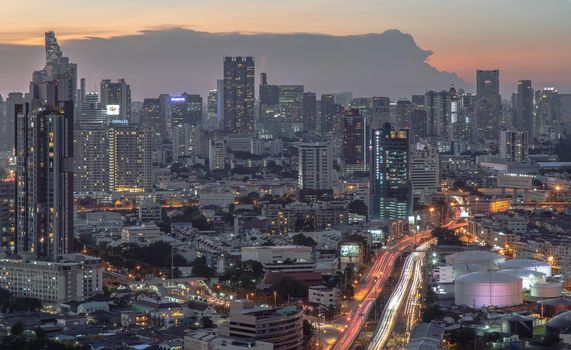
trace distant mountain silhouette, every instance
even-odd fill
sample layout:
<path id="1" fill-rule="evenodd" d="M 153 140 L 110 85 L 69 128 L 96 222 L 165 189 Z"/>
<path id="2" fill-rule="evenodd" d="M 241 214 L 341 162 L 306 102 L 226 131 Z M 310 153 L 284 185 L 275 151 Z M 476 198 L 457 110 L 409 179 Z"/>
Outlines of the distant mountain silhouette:
<path id="1" fill-rule="evenodd" d="M 97 88 L 101 78 L 125 78 L 130 83 L 135 99 L 166 93 L 189 92 L 205 95 L 209 89 L 215 88 L 217 79 L 222 78 L 222 61 L 224 56 L 239 55 L 256 57 L 256 75 L 267 71 L 270 84 L 304 84 L 307 90 L 323 93 L 345 91 L 352 91 L 355 96 L 377 96 L 404 97 L 430 89 L 446 89 L 452 84 L 458 87 L 465 87 L 466 83 L 455 74 L 439 71 L 425 62 L 432 52 L 418 48 L 412 36 L 396 30 L 390 30 L 380 34 L 337 36 L 317 34 L 270 34 L 210 33 L 177 28 L 168 30 L 144 31 L 137 35 L 121 36 L 108 39 L 94 38 L 64 42 L 62 46 L 65 55 L 78 64 L 80 75 L 88 78 L 90 89 Z M 25 88 L 33 70 L 42 67 L 43 52 L 40 47 L 0 45 L 0 91 L 18 88 Z"/>

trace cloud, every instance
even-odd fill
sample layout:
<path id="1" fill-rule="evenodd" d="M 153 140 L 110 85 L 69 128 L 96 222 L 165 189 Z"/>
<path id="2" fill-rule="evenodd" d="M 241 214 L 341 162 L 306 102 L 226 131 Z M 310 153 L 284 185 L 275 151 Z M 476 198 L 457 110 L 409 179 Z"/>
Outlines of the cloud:
<path id="1" fill-rule="evenodd" d="M 63 46 L 64 53 L 78 63 L 80 75 L 88 77 L 90 87 L 95 88 L 101 78 L 125 78 L 131 85 L 134 97 L 138 99 L 163 93 L 184 92 L 206 94 L 208 90 L 216 86 L 216 79 L 221 78 L 223 56 L 250 55 L 256 58 L 256 75 L 260 73 L 262 67 L 268 74 L 270 82 L 276 84 L 304 84 L 308 90 L 320 93 L 343 91 L 353 91 L 355 96 L 388 96 L 396 98 L 423 92 L 427 89 L 446 89 L 452 84 L 463 88 L 466 84 L 453 73 L 439 71 L 426 62 L 433 52 L 419 48 L 412 37 L 397 30 L 392 30 L 379 34 L 336 36 L 318 34 L 210 33 L 178 28 L 146 30 L 136 35 L 121 36 L 109 38 L 92 38 L 66 41 Z M 32 70 L 39 68 L 41 64 L 30 65 L 30 60 L 23 62 L 14 59 L 13 63 L 0 65 L 0 77 L 8 71 L 15 71 L 23 77 L 29 77 Z M 0 81 L 0 90 L 14 88 L 12 79 L 8 81 Z M 10 54 L 15 57 L 24 53 L 21 47 L 8 46 L 7 50 L 18 51 Z M 43 53 L 35 48 L 27 48 L 27 55 L 37 51 L 38 59 L 43 59 Z"/>

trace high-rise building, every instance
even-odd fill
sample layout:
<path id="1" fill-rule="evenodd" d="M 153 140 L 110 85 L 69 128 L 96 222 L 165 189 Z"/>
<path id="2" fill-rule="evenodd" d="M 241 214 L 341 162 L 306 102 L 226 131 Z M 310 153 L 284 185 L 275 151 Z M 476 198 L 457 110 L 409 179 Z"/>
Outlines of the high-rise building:
<path id="1" fill-rule="evenodd" d="M 3 121 L 4 137 L 0 142 L 2 145 L 2 149 L 9 152 L 13 152 L 15 145 L 15 106 L 18 104 L 24 104 L 24 95 L 20 93 L 13 92 L 8 94 L 8 96 L 5 102 L 5 117 Z"/>
<path id="2" fill-rule="evenodd" d="M 31 87 L 31 98 L 24 103 L 15 104 L 14 117 L 16 121 L 16 155 L 17 159 L 16 182 L 17 205 L 16 212 L 16 252 L 22 255 L 29 254 L 44 259 L 56 260 L 59 256 L 72 251 L 73 225 L 73 130 L 74 109 L 73 100 L 63 101 L 59 100 L 58 80 L 51 82 L 32 82 Z"/>
<path id="3" fill-rule="evenodd" d="M 430 144 L 416 144 L 410 154 L 410 181 L 412 188 L 414 198 L 418 198 L 421 202 L 425 201 L 427 197 L 438 191 L 440 184 L 440 162 L 438 150 Z"/>
<path id="4" fill-rule="evenodd" d="M 335 102 L 335 98 L 333 94 L 321 94 L 320 107 L 321 134 L 324 135 L 330 132 L 334 129 L 335 117 L 337 113 L 341 108 Z"/>
<path id="5" fill-rule="evenodd" d="M 450 102 L 450 95 L 448 91 L 444 90 L 439 92 L 431 91 L 426 92 L 424 100 L 427 122 L 427 126 L 426 128 L 428 136 L 433 137 L 440 143 L 444 145 L 449 144 L 450 140 L 451 119 Z"/>
<path id="6" fill-rule="evenodd" d="M 47 100 L 47 85 L 42 83 L 57 81 L 57 94 L 60 101 L 71 101 L 77 104 L 76 98 L 77 92 L 77 65 L 70 62 L 68 58 L 63 55 L 56 38 L 54 32 L 45 32 L 45 40 L 46 62 L 43 69 L 39 71 L 34 71 L 32 79 L 33 84 L 32 87 L 36 90 L 32 92 L 40 100 Z"/>
<path id="7" fill-rule="evenodd" d="M 316 94 L 313 92 L 304 92 L 303 97 L 302 117 L 303 129 L 305 131 L 310 132 L 315 134 L 317 131 L 317 103 Z"/>
<path id="8" fill-rule="evenodd" d="M 131 125 L 111 125 L 108 130 L 109 176 L 109 191 L 140 193 L 151 190 L 152 186 L 152 177 L 151 136 L 149 130 L 139 127 Z"/>
<path id="9" fill-rule="evenodd" d="M 5 254 L 3 253 L 9 254 L 14 252 L 15 240 L 15 177 L 13 173 L 6 173 L 3 178 L 0 178 L 0 253 Z"/>
<path id="10" fill-rule="evenodd" d="M 313 143 L 303 143 L 299 145 L 299 164 L 298 168 L 299 172 L 298 178 L 298 182 L 301 198 L 306 198 L 315 196 L 317 198 L 332 194 L 333 182 L 333 158 L 330 145 L 326 143 L 318 142 Z"/>
<path id="11" fill-rule="evenodd" d="M 160 98 L 144 98 L 141 113 L 141 119 L 140 121 L 143 126 L 155 129 L 159 134 L 163 135 L 165 132 L 165 120 L 161 118 L 161 104 Z"/>
<path id="12" fill-rule="evenodd" d="M 119 79 L 116 83 L 108 79 L 103 79 L 100 84 L 100 104 L 107 112 L 110 119 L 117 119 L 130 120 L 132 111 L 131 92 L 130 87 L 124 79 Z"/>
<path id="13" fill-rule="evenodd" d="M 561 105 L 558 91 L 552 87 L 545 87 L 544 89 L 536 91 L 535 96 L 535 120 L 536 124 L 535 129 L 535 136 L 550 141 L 557 139 L 561 131 L 559 128 Z"/>
<path id="14" fill-rule="evenodd" d="M 478 70 L 476 80 L 477 80 L 475 106 L 475 124 L 478 134 L 476 141 L 480 143 L 485 139 L 495 139 L 499 136 L 497 132 L 500 126 L 500 115 L 502 110 L 501 97 L 499 90 L 499 70 Z"/>
<path id="15" fill-rule="evenodd" d="M 213 130 L 218 128 L 218 89 L 210 89 L 207 99 L 207 106 L 206 119 L 204 122 L 204 124 L 208 130 Z"/>
<path id="16" fill-rule="evenodd" d="M 109 172 L 108 134 L 107 125 L 76 125 L 74 132 L 75 136 L 74 147 L 74 189 L 78 197 L 88 196 L 92 196 L 96 194 L 106 193 L 109 189 Z"/>
<path id="17" fill-rule="evenodd" d="M 304 85 L 279 85 L 279 101 L 280 113 L 287 122 L 292 124 L 295 131 L 299 131 L 302 127 L 303 96 L 304 90 Z"/>
<path id="18" fill-rule="evenodd" d="M 511 162 L 522 163 L 528 163 L 529 141 L 529 133 L 525 131 L 505 130 L 500 132 L 500 142 L 499 146 L 500 150 L 500 156 L 507 161 Z"/>
<path id="19" fill-rule="evenodd" d="M 272 118 L 280 113 L 279 109 L 280 89 L 278 85 L 274 85 L 268 84 L 267 75 L 266 73 L 260 73 L 259 100 L 259 117 L 262 122 L 266 122 L 271 121 Z"/>
<path id="20" fill-rule="evenodd" d="M 364 97 L 361 97 L 357 98 L 353 98 L 351 102 L 350 107 L 352 109 L 356 109 L 359 111 L 359 115 L 366 117 L 370 116 L 372 107 L 372 102 L 371 98 Z"/>
<path id="21" fill-rule="evenodd" d="M 366 151 L 368 142 L 368 130 L 367 117 L 361 116 L 359 110 L 353 109 L 345 113 L 342 119 L 342 149 L 343 171 L 344 175 L 350 175 L 356 172 L 366 172 L 368 169 L 367 159 L 368 155 Z"/>
<path id="22" fill-rule="evenodd" d="M 403 130 L 395 130 L 387 123 L 380 129 L 374 129 L 372 132 L 372 160 L 370 172 L 371 174 L 371 208 L 372 217 L 385 220 L 400 219 L 407 219 L 412 209 L 411 190 L 411 186 L 409 178 L 410 157 L 409 146 L 409 131 L 405 129 Z"/>
<path id="23" fill-rule="evenodd" d="M 221 170 L 225 169 L 226 163 L 226 140 L 223 138 L 215 136 L 216 137 L 211 138 L 209 142 L 209 166 L 210 170 Z"/>
<path id="24" fill-rule="evenodd" d="M 224 87 L 223 91 L 224 111 L 223 115 L 224 121 L 223 125 L 225 130 L 237 133 L 252 133 L 254 129 L 255 82 L 255 65 L 253 57 L 225 57 L 223 70 L 224 78 Z"/>
<path id="25" fill-rule="evenodd" d="M 518 83 L 518 89 L 515 98 L 514 105 L 515 113 L 512 125 L 516 130 L 521 130 L 528 131 L 529 135 L 533 135 L 533 129 L 534 125 L 533 121 L 534 93 L 531 80 L 520 80 Z"/>

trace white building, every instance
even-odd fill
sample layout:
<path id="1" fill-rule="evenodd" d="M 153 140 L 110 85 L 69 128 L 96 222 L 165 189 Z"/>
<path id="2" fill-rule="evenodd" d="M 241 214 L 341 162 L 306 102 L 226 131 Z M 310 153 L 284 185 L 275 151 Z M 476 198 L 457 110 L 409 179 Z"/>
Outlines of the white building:
<path id="1" fill-rule="evenodd" d="M 161 210 L 161 206 L 150 198 L 145 198 L 139 206 L 139 222 L 156 222 L 161 221 L 162 215 Z"/>
<path id="2" fill-rule="evenodd" d="M 323 305 L 327 307 L 338 307 L 340 300 L 340 291 L 336 288 L 332 288 L 324 286 L 316 286 L 308 288 L 308 300 L 310 303 L 314 303 Z"/>
<path id="3" fill-rule="evenodd" d="M 184 350 L 273 350 L 274 348 L 272 343 L 265 342 L 252 339 L 243 339 L 239 338 L 218 336 L 212 332 L 204 331 L 200 331 L 195 333 L 184 336 Z"/>
<path id="4" fill-rule="evenodd" d="M 303 143 L 299 145 L 299 187 L 303 190 L 328 190 L 332 189 L 332 177 L 333 167 L 331 147 L 328 144 L 316 142 L 317 143 Z"/>
<path id="5" fill-rule="evenodd" d="M 452 265 L 440 265 L 435 267 L 434 267 L 432 271 L 432 277 L 435 282 L 444 284 L 446 283 L 450 283 L 454 282 L 454 269 Z"/>
<path id="6" fill-rule="evenodd" d="M 437 192 L 440 184 L 440 165 L 439 154 L 436 148 L 433 148 L 431 145 L 417 144 L 415 149 L 411 153 L 409 173 L 410 173 L 410 179 L 413 189 L 413 195 L 423 201 L 425 197 Z"/>
<path id="7" fill-rule="evenodd" d="M 36 261 L 26 261 L 22 259 L 0 259 L 0 287 L 6 289 L 14 296 L 36 298 L 48 303 L 57 304 L 73 300 L 80 301 L 92 296 L 103 292 L 102 284 L 103 280 L 103 270 L 101 266 L 101 261 L 97 258 L 79 254 L 68 254 L 63 256 L 60 262 Z"/>
<path id="8" fill-rule="evenodd" d="M 314 271 L 315 267 L 315 263 L 312 257 L 312 248 L 304 246 L 267 246 L 245 247 L 241 247 L 241 261 L 253 260 L 261 263 L 266 271 L 280 271 L 284 272 L 305 271 Z"/>
<path id="9" fill-rule="evenodd" d="M 226 141 L 222 139 L 211 139 L 209 143 L 209 164 L 210 170 L 216 170 L 225 168 L 226 151 Z"/>
<path id="10" fill-rule="evenodd" d="M 121 238 L 124 243 L 133 243 L 141 245 L 149 245 L 155 243 L 159 241 L 167 241 L 170 237 L 163 234 L 158 227 L 154 224 L 145 224 L 138 226 L 134 226 L 124 227 L 121 232 Z"/>

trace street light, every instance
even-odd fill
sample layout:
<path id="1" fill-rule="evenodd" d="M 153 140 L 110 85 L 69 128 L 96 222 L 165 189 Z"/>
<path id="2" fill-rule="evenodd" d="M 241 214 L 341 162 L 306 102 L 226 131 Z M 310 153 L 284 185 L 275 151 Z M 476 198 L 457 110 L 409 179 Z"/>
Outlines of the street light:
<path id="1" fill-rule="evenodd" d="M 557 185 L 555 186 L 556 194 L 556 201 L 558 201 L 558 199 L 559 191 L 561 190 L 561 186 Z"/>

